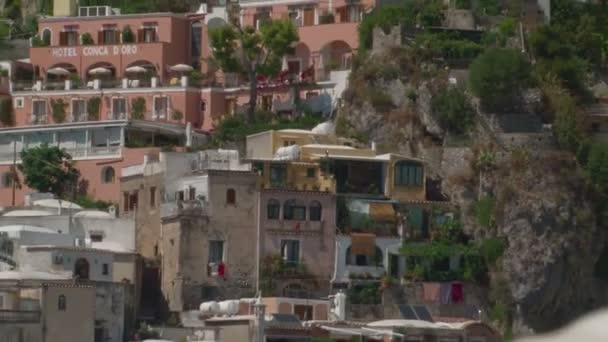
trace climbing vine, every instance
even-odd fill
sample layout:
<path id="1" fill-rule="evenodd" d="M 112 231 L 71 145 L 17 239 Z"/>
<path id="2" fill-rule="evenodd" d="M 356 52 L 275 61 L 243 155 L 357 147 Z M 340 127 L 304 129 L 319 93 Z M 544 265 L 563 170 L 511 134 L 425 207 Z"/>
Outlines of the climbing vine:
<path id="1" fill-rule="evenodd" d="M 51 104 L 53 120 L 56 123 L 61 123 L 65 122 L 66 116 L 66 111 L 67 103 L 62 100 L 64 99 L 60 99 L 56 100 L 51 100 Z"/>

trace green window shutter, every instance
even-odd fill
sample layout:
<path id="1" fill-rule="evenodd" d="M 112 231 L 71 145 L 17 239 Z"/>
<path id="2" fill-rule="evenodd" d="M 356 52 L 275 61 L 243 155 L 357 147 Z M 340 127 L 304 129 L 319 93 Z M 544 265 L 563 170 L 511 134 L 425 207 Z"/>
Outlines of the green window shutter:
<path id="1" fill-rule="evenodd" d="M 415 207 L 412 207 L 408 208 L 408 224 L 416 230 L 421 231 L 422 231 L 423 227 L 424 215 L 422 208 Z"/>
<path id="2" fill-rule="evenodd" d="M 423 172 L 422 167 L 416 167 L 416 183 L 418 186 L 422 186 L 423 184 Z"/>

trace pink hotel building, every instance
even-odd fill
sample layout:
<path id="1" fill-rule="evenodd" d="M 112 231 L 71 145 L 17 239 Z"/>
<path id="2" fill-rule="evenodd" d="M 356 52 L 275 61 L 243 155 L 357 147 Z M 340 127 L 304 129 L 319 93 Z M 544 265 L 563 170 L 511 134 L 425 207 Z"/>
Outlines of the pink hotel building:
<path id="1" fill-rule="evenodd" d="M 119 10 L 106 6 L 78 7 L 75 0 L 54 0 L 54 16 L 39 18 L 39 35 L 32 40 L 29 59 L 10 62 L 9 79 L 0 77 L 0 84 L 8 85 L 14 112 L 13 125 L 0 124 L 0 206 L 12 206 L 15 191 L 15 205 L 23 204 L 24 195 L 32 190 L 24 186 L 14 190 L 9 172 L 15 152 L 18 163 L 20 150 L 46 143 L 64 148 L 73 156 L 85 182 L 88 194 L 97 199 L 118 202 L 120 191 L 119 178 L 122 167 L 140 164 L 146 156 L 157 154 L 161 145 L 192 146 L 203 143 L 219 120 L 238 111 L 248 100 L 247 84 L 236 75 L 211 71 L 206 62 L 211 53 L 208 41 L 208 29 L 227 24 L 225 1 L 211 0 L 197 12 L 188 14 L 156 13 L 120 15 Z M 300 39 L 293 56 L 284 56 L 283 68 L 297 80 L 306 80 L 309 86 L 301 87 L 300 98 L 305 99 L 313 111 L 329 113 L 345 87 L 353 49 L 357 49 L 357 26 L 363 13 L 373 7 L 375 0 L 240 0 L 240 19 L 243 25 L 259 26 L 264 19 L 290 19 L 298 27 Z M 267 110 L 289 114 L 294 108 L 294 90 L 284 83 L 269 82 L 260 86 L 260 105 Z M 190 78 L 192 70 L 199 71 L 203 79 Z"/>

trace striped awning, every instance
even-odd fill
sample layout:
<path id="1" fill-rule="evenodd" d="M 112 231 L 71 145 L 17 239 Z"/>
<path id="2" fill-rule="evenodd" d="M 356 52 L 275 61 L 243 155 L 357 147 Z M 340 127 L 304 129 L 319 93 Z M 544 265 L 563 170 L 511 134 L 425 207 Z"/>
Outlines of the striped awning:
<path id="1" fill-rule="evenodd" d="M 376 250 L 376 238 L 375 234 L 363 233 L 351 233 L 351 254 L 356 255 L 375 256 Z"/>

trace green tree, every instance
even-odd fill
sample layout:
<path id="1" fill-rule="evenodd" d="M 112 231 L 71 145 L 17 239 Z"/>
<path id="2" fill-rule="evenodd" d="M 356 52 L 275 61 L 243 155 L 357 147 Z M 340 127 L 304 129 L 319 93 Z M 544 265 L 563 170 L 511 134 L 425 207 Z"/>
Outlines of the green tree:
<path id="1" fill-rule="evenodd" d="M 530 44 L 532 52 L 537 59 L 536 69 L 540 75 L 552 74 L 558 77 L 565 86 L 576 94 L 582 95 L 586 93 L 586 88 L 584 78 L 587 67 L 585 60 L 578 57 L 575 45 L 567 41 L 565 35 L 553 26 L 544 26 L 532 33 L 530 37 Z"/>
<path id="2" fill-rule="evenodd" d="M 45 144 L 40 146 L 28 149 L 21 152 L 21 156 L 22 164 L 18 167 L 24 176 L 24 181 L 27 186 L 40 192 L 47 192 L 52 193 L 59 197 L 63 197 L 70 188 L 74 189 L 76 185 L 80 175 L 79 171 L 75 168 L 70 154 L 54 146 L 49 146 Z"/>
<path id="3" fill-rule="evenodd" d="M 603 143 L 597 143 L 592 145 L 589 153 L 589 157 L 586 169 L 590 179 L 600 190 L 605 191 L 608 186 L 608 145 Z"/>
<path id="4" fill-rule="evenodd" d="M 495 110 L 502 109 L 509 106 L 512 100 L 524 89 L 529 85 L 531 68 L 529 63 L 522 53 L 516 50 L 510 49 L 489 49 L 474 60 L 470 67 L 469 81 L 472 92 L 481 99 L 484 105 Z"/>
<path id="5" fill-rule="evenodd" d="M 248 122 L 252 124 L 255 119 L 255 110 L 257 99 L 257 80 L 259 75 L 271 76 L 279 73 L 283 56 L 294 54 L 294 48 L 299 38 L 297 30 L 290 20 L 271 20 L 264 23 L 259 30 L 249 26 L 242 28 L 238 22 L 234 20 L 233 26 L 226 25 L 210 31 L 210 42 L 213 54 L 213 59 L 224 72 L 243 72 L 247 75 L 249 82 L 249 105 L 247 113 Z"/>
<path id="6" fill-rule="evenodd" d="M 433 113 L 437 115 L 442 126 L 449 131 L 456 134 L 461 134 L 465 133 L 469 130 L 473 123 L 475 111 L 464 91 L 457 87 L 451 86 L 441 91 L 438 95 L 433 97 L 431 105 Z"/>

